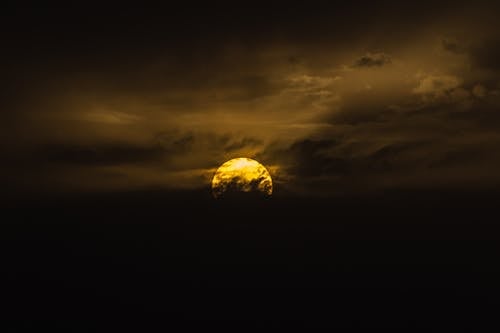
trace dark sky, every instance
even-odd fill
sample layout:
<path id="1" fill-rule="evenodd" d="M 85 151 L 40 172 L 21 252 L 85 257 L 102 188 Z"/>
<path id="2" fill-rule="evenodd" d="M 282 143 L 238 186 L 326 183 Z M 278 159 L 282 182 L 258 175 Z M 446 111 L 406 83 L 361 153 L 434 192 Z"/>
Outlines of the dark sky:
<path id="1" fill-rule="evenodd" d="M 321 195 L 395 188 L 451 188 L 474 189 L 499 185 L 500 103 L 500 37 L 494 5 L 483 2 L 456 2 L 422 1 L 411 3 L 384 1 L 376 2 L 334 2 L 293 4 L 224 3 L 169 5 L 153 8 L 113 6 L 17 7 L 3 9 L 0 26 L 2 43 L 1 146 L 5 159 L 1 166 L 8 190 L 86 191 L 127 190 L 139 188 L 196 189 L 207 187 L 215 169 L 227 159 L 243 156 L 254 158 L 268 167 L 276 184 L 287 193 Z"/>

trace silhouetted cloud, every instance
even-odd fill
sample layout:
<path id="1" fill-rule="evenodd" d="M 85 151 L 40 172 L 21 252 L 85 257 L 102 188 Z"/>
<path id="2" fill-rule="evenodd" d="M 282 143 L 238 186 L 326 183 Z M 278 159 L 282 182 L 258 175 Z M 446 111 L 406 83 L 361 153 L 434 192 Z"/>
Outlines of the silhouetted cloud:
<path id="1" fill-rule="evenodd" d="M 353 67 L 381 67 L 385 65 L 390 64 L 392 61 L 390 56 L 384 53 L 366 53 L 368 54 L 362 56 L 355 61 L 353 65 Z"/>
<path id="2" fill-rule="evenodd" d="M 451 39 L 443 39 L 442 42 L 443 49 L 449 52 L 457 54 L 463 54 L 467 52 L 467 48 L 459 43 L 458 41 Z"/>
<path id="3" fill-rule="evenodd" d="M 500 55 L 500 39 L 494 39 L 492 40 L 487 40 L 471 50 L 471 53 L 474 64 L 482 68 L 489 70 L 500 71 L 500 61 L 499 63 Z"/>

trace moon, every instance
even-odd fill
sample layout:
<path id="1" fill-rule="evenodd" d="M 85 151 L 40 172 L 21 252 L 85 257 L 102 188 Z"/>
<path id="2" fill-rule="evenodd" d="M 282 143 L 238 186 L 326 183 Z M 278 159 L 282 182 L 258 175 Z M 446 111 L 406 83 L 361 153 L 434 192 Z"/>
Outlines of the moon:
<path id="1" fill-rule="evenodd" d="M 212 181 L 212 193 L 215 198 L 220 198 L 230 194 L 247 193 L 259 194 L 259 195 L 267 197 L 271 196 L 273 189 L 272 179 L 267 169 L 261 164 L 255 160 L 248 158 L 234 158 L 222 164 L 216 171 Z"/>

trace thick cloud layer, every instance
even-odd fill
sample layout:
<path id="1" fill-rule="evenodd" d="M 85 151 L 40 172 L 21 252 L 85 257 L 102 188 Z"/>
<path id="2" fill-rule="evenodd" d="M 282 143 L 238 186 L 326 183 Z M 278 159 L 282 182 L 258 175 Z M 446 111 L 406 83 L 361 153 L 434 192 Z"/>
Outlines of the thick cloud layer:
<path id="1" fill-rule="evenodd" d="M 499 34 L 492 6 L 480 3 L 463 5 L 424 1 L 416 5 L 388 2 L 365 4 L 272 5 L 239 7 L 220 4 L 191 8 L 174 7 L 144 9 L 88 8 L 15 8 L 6 10 L 1 28 L 6 51 L 2 55 L 4 82 L 2 92 L 2 152 L 7 158 L 2 168 L 9 189 L 63 189 L 73 191 L 139 187 L 206 188 L 216 167 L 232 157 L 254 157 L 267 166 L 279 187 L 296 193 L 325 194 L 403 187 L 480 187 L 498 185 L 500 160 L 495 148 L 500 142 Z"/>

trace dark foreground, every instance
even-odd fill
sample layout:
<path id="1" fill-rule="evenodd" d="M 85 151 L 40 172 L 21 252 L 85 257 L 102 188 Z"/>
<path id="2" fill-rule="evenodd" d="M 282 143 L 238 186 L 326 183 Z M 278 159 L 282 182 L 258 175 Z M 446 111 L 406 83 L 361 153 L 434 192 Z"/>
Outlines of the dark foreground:
<path id="1" fill-rule="evenodd" d="M 186 328 L 233 327 L 237 332 L 244 328 L 295 327 L 479 327 L 496 322 L 500 297 L 500 221 L 498 211 L 500 192 L 450 193 L 437 192 L 387 193 L 373 196 L 325 199 L 275 198 L 265 201 L 259 200 L 215 202 L 205 193 L 169 193 L 150 191 L 130 193 L 48 197 L 33 199 L 3 199 L 7 206 L 1 228 L 1 249 L 2 303 L 7 310 L 1 313 L 2 327 L 15 331 L 61 330 L 65 332 L 116 331 L 130 330 L 140 332 L 178 330 L 179 326 Z"/>

